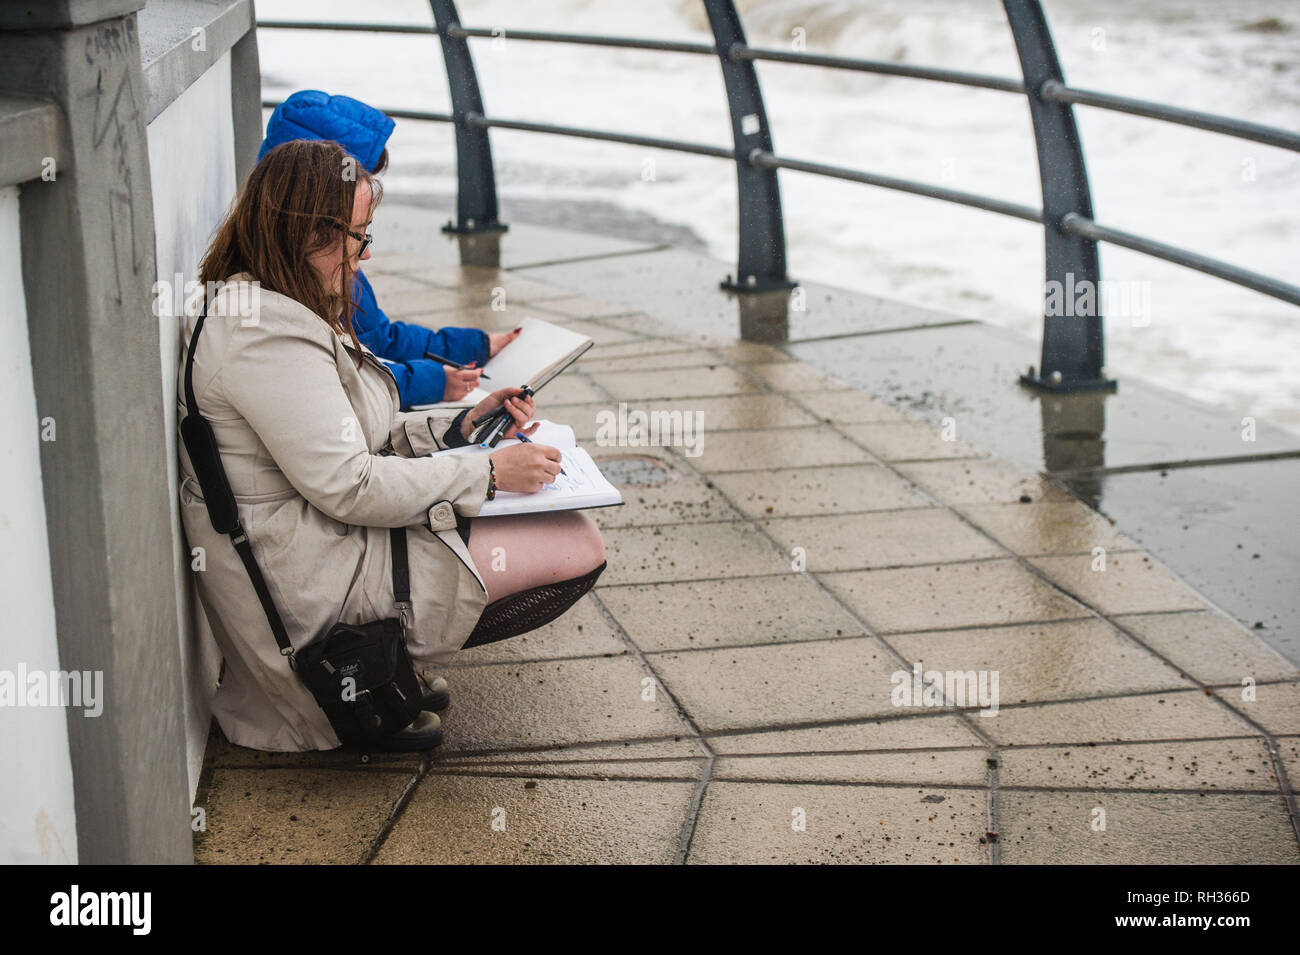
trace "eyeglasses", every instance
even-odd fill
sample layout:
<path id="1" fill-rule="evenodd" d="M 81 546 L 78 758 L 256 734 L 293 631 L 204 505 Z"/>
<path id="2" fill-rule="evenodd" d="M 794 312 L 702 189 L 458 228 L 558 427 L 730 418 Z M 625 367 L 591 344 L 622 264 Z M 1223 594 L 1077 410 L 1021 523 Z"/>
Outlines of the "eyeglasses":
<path id="1" fill-rule="evenodd" d="M 331 224 L 342 231 L 350 237 L 362 243 L 357 253 L 358 256 L 362 255 L 373 242 L 373 236 L 369 233 L 362 234 L 352 231 L 338 222 L 331 222 Z"/>

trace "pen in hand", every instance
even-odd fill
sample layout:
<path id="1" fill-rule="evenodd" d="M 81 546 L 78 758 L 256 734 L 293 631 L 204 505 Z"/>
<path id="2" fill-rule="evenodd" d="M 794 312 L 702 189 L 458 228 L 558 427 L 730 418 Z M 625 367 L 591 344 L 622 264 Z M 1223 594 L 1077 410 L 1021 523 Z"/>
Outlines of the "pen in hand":
<path id="1" fill-rule="evenodd" d="M 495 447 L 504 434 L 505 430 L 513 420 L 508 414 L 499 418 L 488 426 L 480 446 L 482 448 Z"/>
<path id="2" fill-rule="evenodd" d="M 528 443 L 536 443 L 521 431 L 517 433 L 517 437 L 521 442 Z M 560 473 L 567 476 L 567 473 L 561 465 Z"/>
<path id="3" fill-rule="evenodd" d="M 497 408 L 477 418 L 472 421 L 472 426 L 477 429 L 488 422 L 498 418 L 510 419 L 512 417 L 507 407 L 503 404 Z M 534 393 L 530 387 L 524 386 L 520 391 L 518 395 L 514 396 L 518 398 L 532 396 Z"/>
<path id="4" fill-rule="evenodd" d="M 424 357 L 427 359 L 433 360 L 457 370 L 465 370 L 478 362 L 471 363 L 468 365 L 456 362 L 431 352 L 426 351 Z M 484 380 L 491 380 L 489 376 L 485 373 L 480 372 L 480 378 Z"/>

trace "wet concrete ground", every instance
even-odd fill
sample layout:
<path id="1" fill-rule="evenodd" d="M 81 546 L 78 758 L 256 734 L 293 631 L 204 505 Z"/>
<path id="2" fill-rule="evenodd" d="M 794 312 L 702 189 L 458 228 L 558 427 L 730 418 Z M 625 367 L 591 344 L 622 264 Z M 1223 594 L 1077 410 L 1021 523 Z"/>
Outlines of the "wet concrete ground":
<path id="1" fill-rule="evenodd" d="M 390 317 L 506 330 L 528 314 L 583 330 L 597 346 L 539 397 L 540 414 L 568 424 L 623 488 L 626 506 L 592 512 L 605 533 L 610 569 L 569 615 L 533 634 L 461 653 L 447 672 L 452 694 L 445 745 L 428 756 L 387 756 L 364 768 L 348 753 L 264 754 L 228 745 L 214 727 L 197 803 L 207 809 L 207 830 L 195 839 L 199 862 L 961 862 L 1300 862 L 1292 781 L 1300 778 L 1300 670 L 1152 554 L 1124 520 L 1115 523 L 984 435 L 997 428 L 968 408 L 890 400 L 842 369 L 879 360 L 888 328 L 939 328 L 944 316 L 833 290 L 808 290 L 827 304 L 822 334 L 851 336 L 785 347 L 736 340 L 736 306 L 717 306 L 715 264 L 686 252 L 516 225 L 495 251 L 478 239 L 467 254 L 504 267 L 458 266 L 460 252 L 421 211 L 384 208 L 384 246 L 366 269 Z M 702 416 L 703 441 L 644 447 L 597 445 L 600 411 L 639 408 Z M 997 695 L 951 707 L 903 697 L 914 670 L 965 673 Z M 801 313 L 787 324 L 810 338 L 817 317 Z M 656 302 L 655 314 L 628 306 L 628 295 Z M 955 417 L 956 435 L 928 416 Z M 505 309 L 493 310 L 493 290 L 504 288 Z M 988 388 L 1014 388 L 990 370 Z"/>

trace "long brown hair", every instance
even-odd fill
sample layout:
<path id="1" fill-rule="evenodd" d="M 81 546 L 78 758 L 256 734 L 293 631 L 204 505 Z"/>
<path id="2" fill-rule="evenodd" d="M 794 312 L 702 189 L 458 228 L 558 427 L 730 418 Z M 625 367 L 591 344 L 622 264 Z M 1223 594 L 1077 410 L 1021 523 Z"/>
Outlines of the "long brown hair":
<path id="1" fill-rule="evenodd" d="M 307 258 L 345 239 L 339 227 L 350 229 L 358 182 L 370 184 L 372 210 L 381 197 L 381 185 L 336 142 L 299 140 L 284 143 L 268 152 L 249 174 L 232 207 L 221 224 L 200 266 L 205 289 L 238 273 L 249 273 L 265 289 L 283 294 L 308 307 L 337 332 L 347 332 L 358 352 L 360 347 L 351 322 L 356 304 L 352 296 L 354 274 L 346 256 L 341 256 L 342 292 L 325 288 Z"/>

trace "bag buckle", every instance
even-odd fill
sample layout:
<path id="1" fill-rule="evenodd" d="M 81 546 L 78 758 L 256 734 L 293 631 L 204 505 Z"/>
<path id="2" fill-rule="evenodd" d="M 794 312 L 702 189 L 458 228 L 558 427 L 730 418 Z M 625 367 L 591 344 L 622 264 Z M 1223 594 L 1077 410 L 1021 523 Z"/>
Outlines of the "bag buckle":
<path id="1" fill-rule="evenodd" d="M 413 618 L 413 605 L 411 601 L 398 601 L 396 605 L 398 612 L 400 624 L 404 635 L 408 632 Z"/>

